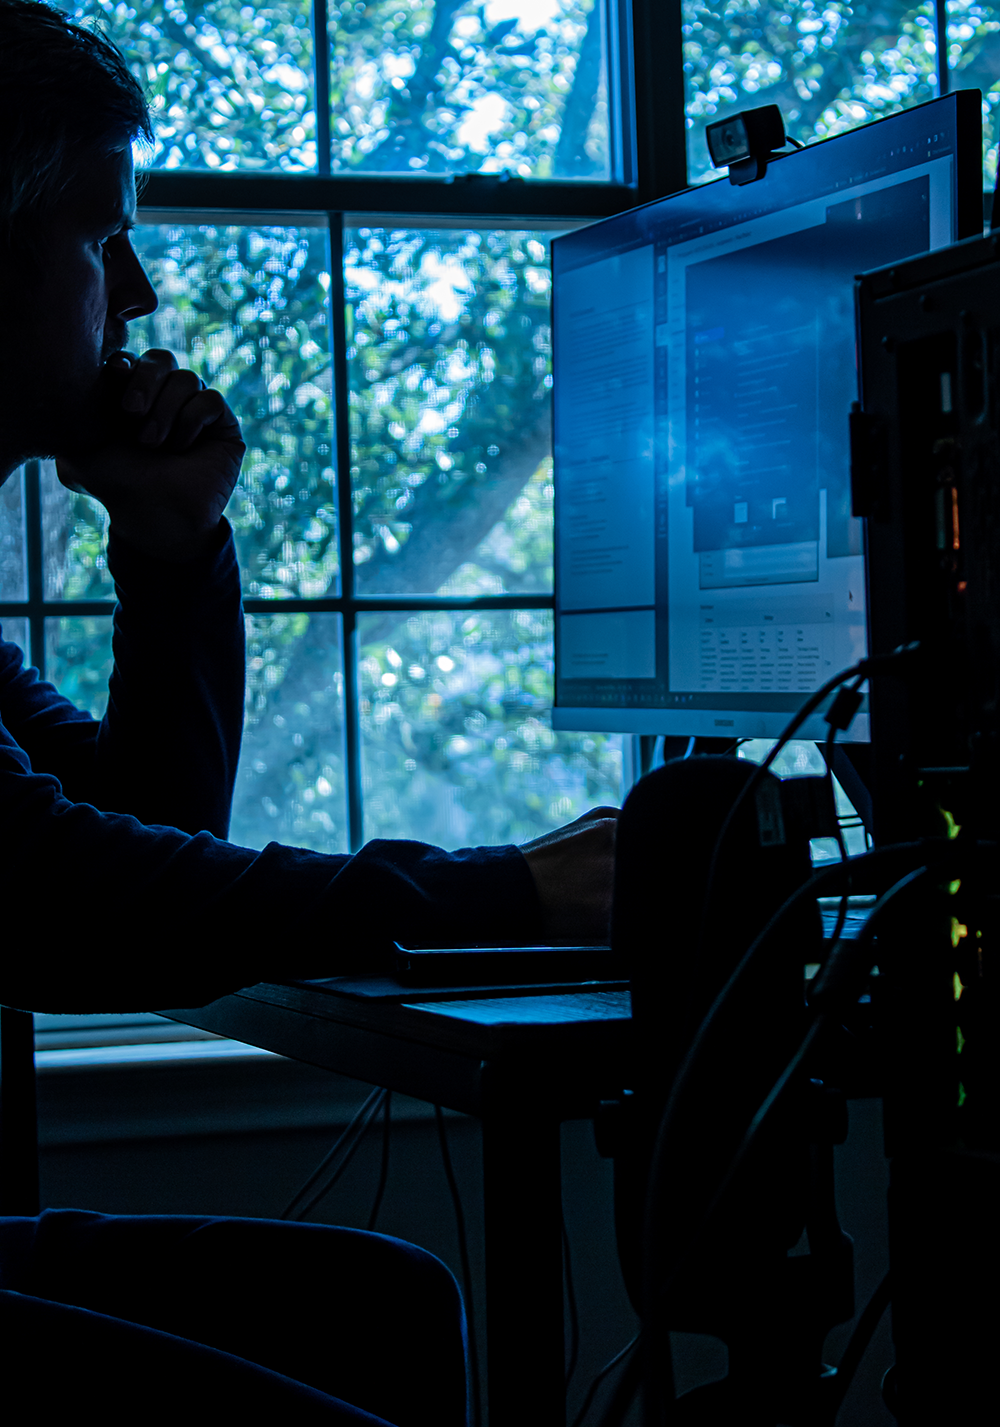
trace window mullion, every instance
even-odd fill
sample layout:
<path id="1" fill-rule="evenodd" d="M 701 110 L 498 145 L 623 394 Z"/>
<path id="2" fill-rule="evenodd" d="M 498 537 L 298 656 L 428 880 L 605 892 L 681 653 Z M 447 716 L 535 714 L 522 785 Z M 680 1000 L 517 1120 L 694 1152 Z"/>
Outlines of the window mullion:
<path id="1" fill-rule="evenodd" d="M 947 0 L 935 0 L 936 56 L 939 95 L 944 95 L 950 92 L 950 73 L 948 63 Z"/>
<path id="2" fill-rule="evenodd" d="M 327 31 L 327 0 L 313 0 L 313 11 L 312 22 L 314 46 L 314 74 L 318 172 L 320 176 L 329 176 L 331 171 L 330 101 L 329 94 L 330 62 Z"/>
<path id="3" fill-rule="evenodd" d="M 630 0 L 632 11 L 632 40 L 634 76 L 636 147 L 638 166 L 638 203 L 645 203 L 687 187 L 686 133 L 681 0 Z"/>
<path id="4" fill-rule="evenodd" d="M 331 267 L 330 306 L 333 404 L 334 408 L 340 578 L 343 602 L 343 645 L 342 649 L 344 738 L 349 846 L 351 852 L 357 852 L 364 843 L 360 755 L 361 747 L 353 551 L 353 523 L 351 477 L 351 453 L 343 249 L 343 213 L 330 213 L 330 257 Z"/>

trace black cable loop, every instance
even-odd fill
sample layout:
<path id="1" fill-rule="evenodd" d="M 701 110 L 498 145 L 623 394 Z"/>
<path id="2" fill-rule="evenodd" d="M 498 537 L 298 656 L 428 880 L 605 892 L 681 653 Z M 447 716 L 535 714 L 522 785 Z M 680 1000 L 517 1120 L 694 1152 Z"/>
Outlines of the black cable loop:
<path id="1" fill-rule="evenodd" d="M 599 1386 L 612 1371 L 631 1354 L 638 1344 L 640 1335 L 638 1333 L 632 1340 L 600 1369 L 592 1381 L 578 1413 L 574 1418 L 571 1427 L 583 1427 L 584 1422 L 597 1393 Z"/>
<path id="2" fill-rule="evenodd" d="M 334 1184 L 348 1164 L 387 1092 L 381 1089 L 374 1089 L 367 1098 L 321 1162 L 292 1198 L 279 1216 L 281 1220 L 300 1218 L 312 1208 Z M 299 1203 L 335 1160 L 343 1148 L 357 1131 L 357 1140 L 348 1146 L 345 1159 L 334 1173 L 333 1177 L 305 1207 L 298 1208 Z"/>
<path id="3" fill-rule="evenodd" d="M 891 1300 L 891 1274 L 887 1273 L 874 1292 L 855 1325 L 848 1343 L 842 1354 L 832 1386 L 831 1394 L 835 1412 L 834 1423 L 865 1352 L 883 1315 Z"/>
<path id="4" fill-rule="evenodd" d="M 649 1320 L 662 1317 L 674 1283 L 693 1258 L 702 1235 L 716 1213 L 767 1122 L 830 1021 L 830 1011 L 837 1009 L 835 1005 L 820 1011 L 811 1024 L 798 1048 L 756 1112 L 707 1209 L 687 1238 L 685 1245 L 668 1269 L 658 1273 L 658 1233 L 654 1207 L 658 1198 L 658 1183 L 663 1177 L 671 1124 L 677 1115 L 678 1087 L 676 1083 L 660 1125 L 652 1156 L 648 1183 L 644 1262 L 644 1333 L 654 1341 L 658 1335 Z M 924 866 L 913 870 L 900 879 L 879 899 L 856 942 L 841 944 L 850 947 L 856 960 L 858 951 L 869 949 L 878 921 L 893 904 L 932 873 L 932 868 Z M 665 1410 L 663 1421 L 656 1427 L 668 1427 L 675 1401 L 672 1371 L 661 1399 Z M 778 916 L 787 911 L 804 889 L 788 900 Z M 718 1000 L 698 1033 L 704 1030 L 719 1006 Z M 657 1363 L 666 1360 L 669 1348 L 666 1344 L 662 1353 L 657 1354 Z"/>
<path id="5" fill-rule="evenodd" d="M 475 1321 L 473 1295 L 473 1282 L 464 1214 L 459 1190 L 452 1163 L 442 1107 L 435 1103 L 434 1108 L 443 1168 L 453 1203 L 463 1284 L 468 1337 L 470 1388 L 472 1397 L 473 1421 L 479 1427 L 481 1420 L 481 1403 L 478 1349 L 475 1333 Z"/>
<path id="6" fill-rule="evenodd" d="M 722 848 L 738 811 L 744 802 L 757 788 L 778 755 L 805 721 L 836 688 L 854 678 L 856 690 L 870 675 L 906 658 L 912 658 L 919 648 L 915 643 L 898 647 L 888 655 L 866 658 L 833 676 L 808 698 L 785 727 L 775 744 L 738 794 L 722 826 L 713 849 L 706 882 L 698 941 L 699 947 L 704 941 L 706 928 L 710 917 L 711 897 Z"/>

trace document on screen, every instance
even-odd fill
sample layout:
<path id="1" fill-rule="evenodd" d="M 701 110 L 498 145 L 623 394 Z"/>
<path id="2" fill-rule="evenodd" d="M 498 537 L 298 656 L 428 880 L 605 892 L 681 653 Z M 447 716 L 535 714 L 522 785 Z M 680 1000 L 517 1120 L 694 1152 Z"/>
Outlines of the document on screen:
<path id="1" fill-rule="evenodd" d="M 654 486 L 653 248 L 648 246 L 613 256 L 566 275 L 561 294 L 558 364 L 562 375 L 557 395 L 556 434 L 560 471 L 558 533 L 559 583 L 563 610 L 652 607 L 655 601 Z"/>

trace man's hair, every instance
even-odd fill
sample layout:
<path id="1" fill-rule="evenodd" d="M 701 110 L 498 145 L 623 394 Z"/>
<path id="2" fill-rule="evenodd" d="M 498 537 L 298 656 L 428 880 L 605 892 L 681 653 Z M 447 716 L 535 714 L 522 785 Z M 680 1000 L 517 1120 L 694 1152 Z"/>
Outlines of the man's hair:
<path id="1" fill-rule="evenodd" d="M 7 253 L 26 254 L 36 232 L 73 184 L 79 159 L 88 152 L 110 153 L 122 149 L 139 136 L 151 145 L 153 134 L 147 99 L 116 46 L 102 33 L 74 23 L 54 7 L 36 0 L 0 0 L 0 259 Z"/>

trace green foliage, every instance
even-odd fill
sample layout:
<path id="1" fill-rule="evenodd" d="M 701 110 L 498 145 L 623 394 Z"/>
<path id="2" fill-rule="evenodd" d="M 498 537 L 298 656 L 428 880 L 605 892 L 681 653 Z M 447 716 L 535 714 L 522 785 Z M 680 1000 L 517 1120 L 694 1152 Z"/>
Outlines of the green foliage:
<path id="1" fill-rule="evenodd" d="M 343 747 L 343 683 L 339 615 L 298 613 L 246 617 L 247 671 L 243 748 L 234 802 L 230 839 L 241 845 L 260 847 L 273 840 L 326 852 L 347 851 L 347 842 Z"/>
<path id="2" fill-rule="evenodd" d="M 983 95 L 985 178 L 988 187 L 995 186 L 997 174 L 998 142 L 1000 138 L 1000 6 L 982 3 L 977 0 L 947 0 L 947 23 L 948 64 L 953 73 L 952 86 L 981 88 Z"/>
<path id="3" fill-rule="evenodd" d="M 310 0 L 273 0 L 269 3 L 238 4 L 228 0 L 100 0 L 71 3 L 62 6 L 73 19 L 100 24 L 123 51 L 150 100 L 157 142 L 149 161 L 151 168 L 211 170 L 316 171 L 317 157 Z"/>
<path id="4" fill-rule="evenodd" d="M 600 3 L 589 0 L 486 0 L 371 0 L 366 4 L 330 0 L 332 169 L 414 173 L 510 172 L 521 178 L 609 178 L 609 129 Z"/>
<path id="5" fill-rule="evenodd" d="M 0 489 L 0 600 L 24 600 L 27 595 L 27 580 L 23 501 L 23 472 L 19 470 L 12 474 Z"/>
<path id="6" fill-rule="evenodd" d="M 525 841 L 575 817 L 598 803 L 618 803 L 622 795 L 621 738 L 595 734 L 555 733 L 551 727 L 552 681 L 552 614 L 547 611 L 428 612 L 403 619 L 378 644 L 368 640 L 366 626 L 379 617 L 362 614 L 358 631 L 364 650 L 360 671 L 365 836 L 412 837 L 450 847 Z"/>
<path id="7" fill-rule="evenodd" d="M 40 478 L 43 536 L 43 564 L 45 599 L 92 600 L 114 598 L 114 587 L 105 556 L 109 521 L 107 511 L 92 497 L 70 491 L 59 482 L 54 461 L 46 460 L 41 463 Z"/>
<path id="8" fill-rule="evenodd" d="M 45 645 L 46 677 L 67 698 L 97 719 L 103 717 L 108 697 L 108 682 L 112 669 L 111 641 L 112 619 L 110 614 L 106 616 L 50 618 L 45 621 Z"/>
<path id="9" fill-rule="evenodd" d="M 499 230 L 363 228 L 345 233 L 354 560 L 358 590 L 368 593 L 437 593 L 472 556 L 461 592 L 482 587 L 483 576 L 501 591 L 551 589 L 551 536 L 548 509 L 539 540 L 539 522 L 526 519 L 550 481 L 532 482 L 550 456 L 551 354 L 549 246 L 546 234 Z M 508 537 L 472 554 L 528 488 L 516 533 L 508 518 Z"/>
<path id="10" fill-rule="evenodd" d="M 165 348 L 224 394 L 239 418 L 248 449 L 238 487 L 227 512 L 236 532 L 246 593 L 266 598 L 315 597 L 337 592 L 338 563 L 328 309 L 329 267 L 327 234 L 323 227 L 252 227 L 206 224 L 141 226 L 135 244 L 161 300 L 157 313 L 133 324 L 133 349 Z"/>
<path id="11" fill-rule="evenodd" d="M 702 133 L 706 124 L 742 108 L 777 102 L 789 133 L 801 142 L 832 135 L 896 110 L 934 98 L 937 92 L 934 6 L 930 3 L 915 5 L 895 0 L 875 0 L 851 5 L 835 0 L 797 0 L 788 4 L 764 4 L 760 0 L 684 1 L 684 54 L 688 104 L 688 164 L 692 182 L 715 176 Z"/>
<path id="12" fill-rule="evenodd" d="M 609 177 L 609 131 L 601 7 L 592 0 L 369 0 L 368 4 L 331 2 L 328 7 L 332 167 L 336 170 L 405 172 L 511 172 L 520 177 Z M 75 19 L 101 24 L 121 47 L 150 98 L 157 135 L 151 167 L 211 170 L 316 171 L 317 135 L 310 0 L 274 0 L 244 5 L 234 0 L 71 0 L 63 6 Z"/>

